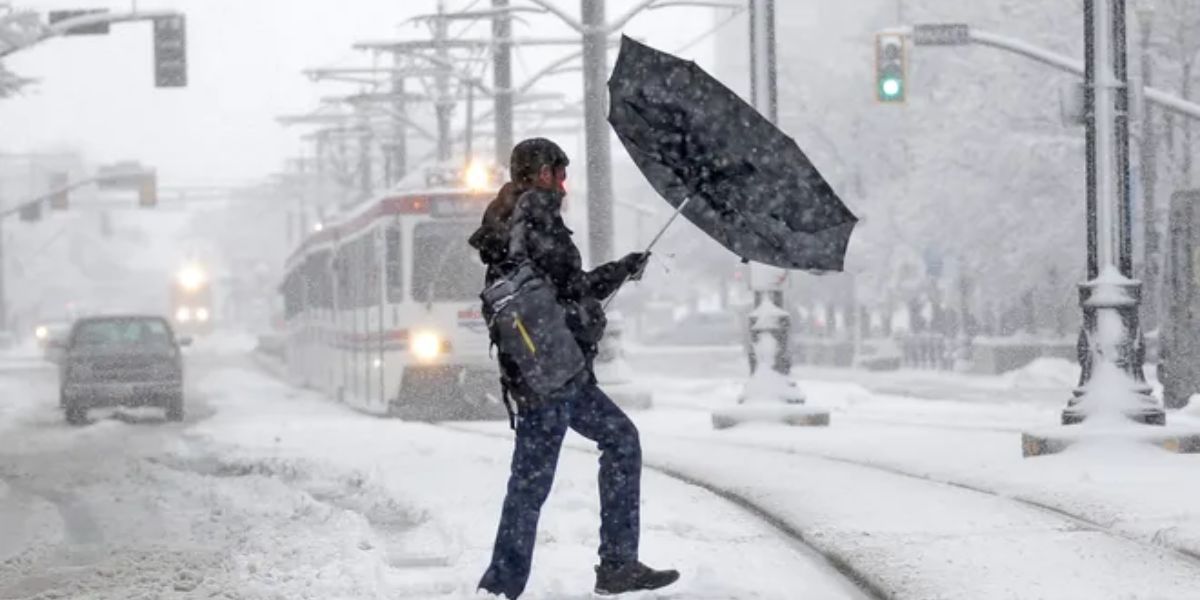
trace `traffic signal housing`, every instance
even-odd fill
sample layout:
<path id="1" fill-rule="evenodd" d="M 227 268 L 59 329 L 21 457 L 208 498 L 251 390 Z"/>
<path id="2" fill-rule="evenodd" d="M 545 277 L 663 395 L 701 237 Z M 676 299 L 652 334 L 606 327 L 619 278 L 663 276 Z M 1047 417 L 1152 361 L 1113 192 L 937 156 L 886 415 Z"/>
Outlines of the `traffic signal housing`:
<path id="1" fill-rule="evenodd" d="M 18 211 L 19 219 L 23 222 L 37 222 L 41 220 L 42 216 L 42 200 L 37 200 L 20 206 Z"/>
<path id="2" fill-rule="evenodd" d="M 154 42 L 155 86 L 161 88 L 187 87 L 187 56 L 186 21 L 183 15 L 154 19 Z"/>
<path id="3" fill-rule="evenodd" d="M 153 208 L 158 204 L 157 183 L 157 178 L 156 171 L 152 170 L 147 170 L 143 176 L 138 188 L 139 196 L 139 206 L 145 208 Z"/>
<path id="4" fill-rule="evenodd" d="M 50 198 L 49 203 L 52 210 L 69 210 L 69 191 L 67 188 L 70 182 L 69 174 L 64 172 L 52 173 L 49 180 L 51 190 L 53 194 Z"/>
<path id="5" fill-rule="evenodd" d="M 878 101 L 882 103 L 905 103 L 907 94 L 906 75 L 906 53 L 904 36 L 896 34 L 879 34 L 876 38 L 876 96 Z"/>

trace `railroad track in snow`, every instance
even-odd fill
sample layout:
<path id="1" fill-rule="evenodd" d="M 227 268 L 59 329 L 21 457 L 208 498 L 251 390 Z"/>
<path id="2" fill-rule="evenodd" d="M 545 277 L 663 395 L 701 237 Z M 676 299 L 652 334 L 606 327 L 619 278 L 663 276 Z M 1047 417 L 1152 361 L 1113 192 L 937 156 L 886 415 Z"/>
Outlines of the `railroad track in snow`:
<path id="1" fill-rule="evenodd" d="M 652 471 L 660 475 L 704 490 L 726 501 L 767 525 L 783 539 L 805 554 L 825 561 L 832 571 L 844 578 L 845 582 L 860 591 L 864 597 L 874 600 L 889 600 L 893 595 L 876 585 L 870 577 L 841 556 L 813 545 L 803 533 L 753 499 L 736 491 L 723 488 L 690 476 L 680 471 L 658 465 L 643 463 L 643 470 Z M 512 434 L 491 432 L 459 424 L 435 423 L 439 428 L 462 434 L 509 440 Z M 562 447 L 568 451 L 595 455 L 597 451 L 566 444 Z"/>
<path id="2" fill-rule="evenodd" d="M 954 479 L 929 475 L 887 464 L 774 445 L 715 439 L 708 437 L 691 436 L 654 432 L 655 437 L 689 442 L 721 445 L 743 449 L 795 456 L 864 468 L 934 485 L 943 486 L 1012 502 L 1069 522 L 1079 528 L 1120 539 L 1147 547 L 1168 551 L 1185 561 L 1200 567 L 1200 552 L 1119 530 L 1112 525 L 1106 525 L 1086 516 L 1049 503 L 1004 493 L 981 485 Z"/>

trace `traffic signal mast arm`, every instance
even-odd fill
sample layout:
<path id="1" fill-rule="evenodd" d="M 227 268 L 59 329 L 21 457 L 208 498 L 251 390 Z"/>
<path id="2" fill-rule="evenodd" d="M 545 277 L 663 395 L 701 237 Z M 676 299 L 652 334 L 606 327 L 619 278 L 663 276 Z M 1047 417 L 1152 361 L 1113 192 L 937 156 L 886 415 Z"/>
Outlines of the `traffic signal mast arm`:
<path id="1" fill-rule="evenodd" d="M 969 45 L 974 44 L 993 47 L 1026 57 L 1063 71 L 1082 77 L 1084 73 L 1084 62 L 1033 45 L 1015 38 L 979 30 L 961 24 L 945 25 L 938 24 L 897 27 L 883 30 L 879 33 L 911 37 L 915 46 Z M 1162 90 L 1148 86 L 1143 88 L 1144 99 L 1162 108 L 1190 118 L 1200 120 L 1200 105 L 1186 100 Z M 942 36 L 937 32 L 952 27 L 954 35 Z"/>
<path id="2" fill-rule="evenodd" d="M 135 178 L 139 180 L 139 187 L 156 176 L 152 170 L 124 173 L 110 173 L 87 178 L 59 186 L 49 191 L 0 211 L 0 220 L 18 214 L 24 209 L 47 202 L 57 196 L 68 193 L 79 188 L 98 183 L 113 181 L 123 181 L 130 180 Z"/>
<path id="3" fill-rule="evenodd" d="M 17 52 L 31 47 L 49 39 L 66 35 L 75 29 L 86 28 L 91 26 L 127 22 L 152 21 L 182 17 L 182 14 L 176 11 L 162 10 L 158 11 L 144 11 L 124 13 L 99 13 L 83 15 L 67 19 L 48 25 L 43 25 L 37 35 L 10 45 L 6 44 L 0 47 L 0 58 L 4 58 Z"/>

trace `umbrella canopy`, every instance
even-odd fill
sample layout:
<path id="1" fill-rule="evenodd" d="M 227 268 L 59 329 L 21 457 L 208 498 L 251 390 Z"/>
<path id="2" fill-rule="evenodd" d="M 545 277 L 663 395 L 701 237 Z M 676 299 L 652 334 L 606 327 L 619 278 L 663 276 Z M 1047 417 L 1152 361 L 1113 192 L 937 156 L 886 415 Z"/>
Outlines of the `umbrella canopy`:
<path id="1" fill-rule="evenodd" d="M 648 47 L 625 36 L 610 82 L 610 122 L 630 156 L 655 189 L 677 209 L 687 201 L 681 213 L 703 231 L 743 259 L 790 269 L 842 271 L 845 251 L 856 219 L 793 140 L 729 89 L 693 63 Z"/>

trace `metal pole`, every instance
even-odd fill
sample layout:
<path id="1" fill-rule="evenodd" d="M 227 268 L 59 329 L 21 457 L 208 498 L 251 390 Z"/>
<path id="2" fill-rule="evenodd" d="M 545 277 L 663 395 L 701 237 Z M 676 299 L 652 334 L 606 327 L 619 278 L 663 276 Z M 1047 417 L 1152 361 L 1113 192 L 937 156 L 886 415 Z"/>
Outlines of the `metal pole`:
<path id="1" fill-rule="evenodd" d="M 1130 129 L 1129 118 L 1130 96 L 1128 72 L 1128 58 L 1126 32 L 1126 0 L 1112 0 L 1111 9 L 1112 35 L 1115 103 L 1116 113 L 1114 117 L 1115 139 L 1116 146 L 1114 155 L 1117 171 L 1117 227 L 1117 265 L 1122 275 L 1128 278 L 1133 278 L 1131 173 L 1130 162 Z"/>
<path id="2" fill-rule="evenodd" d="M 511 33 L 511 16 L 507 11 L 509 0 L 492 0 L 492 6 L 497 11 L 492 23 L 494 40 L 506 40 L 498 43 L 493 49 L 493 73 L 495 136 L 495 159 L 498 164 L 508 166 L 509 154 L 513 145 L 513 111 L 512 66 Z"/>
<path id="3" fill-rule="evenodd" d="M 1141 288 L 1139 283 L 1128 278 L 1127 266 L 1131 266 L 1129 236 L 1130 218 L 1127 114 L 1122 113 L 1128 107 L 1125 61 L 1126 52 L 1123 20 L 1124 0 L 1085 0 L 1086 43 L 1090 51 L 1088 65 L 1093 94 L 1089 112 L 1094 144 L 1089 144 L 1089 178 L 1095 177 L 1095 197 L 1089 199 L 1089 214 L 1094 205 L 1094 219 L 1089 215 L 1089 235 L 1094 226 L 1095 247 L 1089 246 L 1089 270 L 1098 265 L 1099 274 L 1080 286 L 1080 301 L 1084 322 L 1078 345 L 1081 368 L 1080 384 L 1061 416 L 1063 425 L 1076 424 L 1101 411 L 1113 412 L 1144 424 L 1165 424 L 1165 416 L 1145 381 L 1142 364 L 1144 343 L 1138 321 Z M 1091 399 L 1097 390 L 1093 379 L 1103 372 L 1103 399 Z M 1126 277 L 1114 277 L 1114 268 Z M 1119 372 L 1121 379 L 1111 379 Z"/>
<path id="4" fill-rule="evenodd" d="M 1096 103 L 1095 84 L 1096 80 L 1095 61 L 1095 17 L 1092 1 L 1087 1 L 1084 7 L 1084 23 L 1085 57 L 1084 76 L 1086 179 L 1086 226 L 1087 242 L 1086 271 L 1088 280 L 1094 279 L 1099 275 L 1098 253 L 1097 202 L 1096 123 Z"/>
<path id="5" fill-rule="evenodd" d="M 604 0 L 581 0 L 581 16 L 583 28 L 583 57 L 585 138 L 587 158 L 587 200 L 590 262 L 595 266 L 612 259 L 613 233 L 611 163 L 609 132 L 605 114 L 607 90 L 606 83 L 608 74 L 606 13 Z"/>
<path id="6" fill-rule="evenodd" d="M 449 91 L 451 65 L 447 43 L 448 33 L 448 20 L 440 17 L 445 13 L 444 1 L 439 0 L 438 7 L 438 17 L 434 22 L 434 38 L 438 63 L 438 71 L 435 77 L 436 89 L 435 110 L 438 124 L 437 157 L 439 161 L 446 161 L 450 159 L 451 153 L 451 125 L 450 120 L 453 104 Z"/>
<path id="7" fill-rule="evenodd" d="M 1160 307 L 1159 280 L 1161 272 L 1160 244 L 1156 203 L 1157 171 L 1157 130 L 1154 119 L 1155 115 L 1149 102 L 1141 103 L 1142 111 L 1142 136 L 1140 142 L 1140 171 L 1142 179 L 1143 219 L 1144 300 L 1142 310 L 1144 327 L 1152 330 L 1158 327 Z M 1141 32 L 1141 83 L 1143 88 L 1153 85 L 1153 63 L 1150 50 L 1153 23 L 1149 12 L 1143 11 L 1138 13 Z"/>
<path id="8" fill-rule="evenodd" d="M 1117 84 L 1113 70 L 1110 18 L 1110 0 L 1089 0 L 1093 6 L 1094 24 L 1094 81 L 1095 155 L 1093 159 L 1096 166 L 1097 188 L 1097 260 L 1101 270 L 1110 265 L 1117 266 L 1114 244 L 1114 207 L 1116 197 L 1114 170 L 1115 164 L 1114 131 L 1115 121 L 1114 88 Z"/>
<path id="9" fill-rule="evenodd" d="M 754 309 L 747 323 L 752 341 L 748 348 L 752 382 L 763 369 L 770 369 L 785 376 L 790 374 L 793 361 L 790 338 L 790 316 L 784 309 L 784 284 L 787 279 L 787 271 L 759 264 L 752 264 L 750 268 L 750 283 L 754 298 Z M 775 0 L 750 0 L 749 8 L 751 81 L 751 100 L 756 109 L 774 124 L 778 118 L 777 79 L 775 33 Z M 759 341 L 764 335 L 775 339 L 774 357 L 758 356 Z M 803 402 L 803 394 L 798 391 L 779 391 L 792 396 L 775 399 L 795 403 Z"/>
<path id="10" fill-rule="evenodd" d="M 474 95 L 475 89 L 473 79 L 466 82 L 467 91 L 466 108 L 465 138 L 464 159 L 468 164 L 472 161 L 474 128 Z"/>
<path id="11" fill-rule="evenodd" d="M 372 138 L 370 124 L 368 119 L 364 113 L 361 123 L 363 131 L 359 139 L 360 185 L 362 194 L 364 198 L 372 196 L 373 191 L 373 173 L 372 164 L 373 160 L 371 148 Z"/>
<path id="12" fill-rule="evenodd" d="M 393 181 L 400 181 L 407 173 L 407 128 L 406 124 L 407 110 L 405 78 L 399 71 L 402 63 L 400 52 L 393 52 L 393 67 L 397 72 L 392 75 L 392 86 L 394 119 L 393 128 L 391 158 L 392 156 Z"/>

